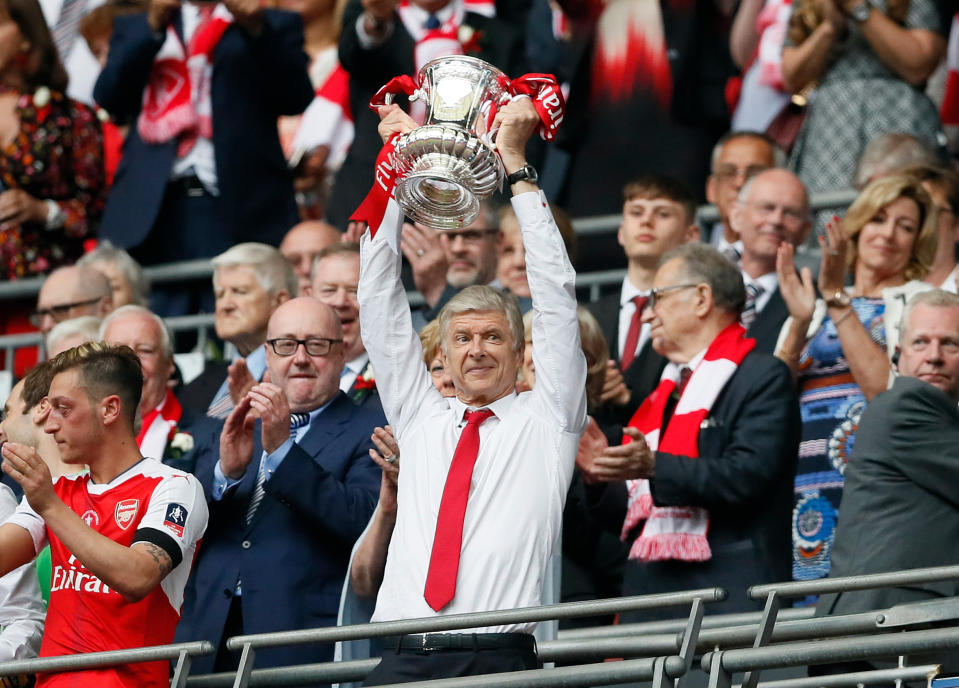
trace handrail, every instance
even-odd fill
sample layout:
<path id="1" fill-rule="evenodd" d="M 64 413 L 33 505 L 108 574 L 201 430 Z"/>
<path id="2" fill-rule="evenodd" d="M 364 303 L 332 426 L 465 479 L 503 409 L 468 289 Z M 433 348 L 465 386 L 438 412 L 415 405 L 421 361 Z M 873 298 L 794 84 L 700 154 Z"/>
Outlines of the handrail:
<path id="1" fill-rule="evenodd" d="M 810 581 L 798 581 L 757 585 L 748 588 L 748 596 L 755 600 L 764 600 L 773 592 L 779 597 L 792 598 L 831 593 L 855 591 L 883 587 L 935 582 L 959 578 L 959 565 L 900 570 L 900 571 L 833 578 L 827 578 Z"/>
<path id="2" fill-rule="evenodd" d="M 870 685 L 879 683 L 886 684 L 897 681 L 928 681 L 937 675 L 940 671 L 940 665 L 918 665 L 889 669 L 884 669 L 807 677 L 784 679 L 759 683 L 760 688 L 838 688 L 842 686 L 849 686 Z"/>
<path id="3" fill-rule="evenodd" d="M 189 672 L 190 656 L 213 654 L 216 648 L 208 640 L 167 645 L 77 654 L 72 655 L 0 662 L 0 677 L 17 675 L 74 671 L 86 669 L 156 661 L 177 659 L 177 666 L 170 688 L 180 688 L 185 685 Z"/>

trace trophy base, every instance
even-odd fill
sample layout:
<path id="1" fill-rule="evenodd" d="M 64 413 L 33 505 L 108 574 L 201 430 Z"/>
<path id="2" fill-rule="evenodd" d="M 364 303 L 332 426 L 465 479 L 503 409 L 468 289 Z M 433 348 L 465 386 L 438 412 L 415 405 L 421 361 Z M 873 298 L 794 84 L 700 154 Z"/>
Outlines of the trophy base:
<path id="1" fill-rule="evenodd" d="M 500 186 L 503 175 L 502 164 L 497 153 L 476 137 L 454 127 L 431 125 L 417 128 L 396 142 L 395 159 L 401 178 L 396 187 L 396 199 L 406 214 L 416 222 L 436 230 L 459 230 L 471 224 L 479 214 L 480 200 L 489 196 Z"/>

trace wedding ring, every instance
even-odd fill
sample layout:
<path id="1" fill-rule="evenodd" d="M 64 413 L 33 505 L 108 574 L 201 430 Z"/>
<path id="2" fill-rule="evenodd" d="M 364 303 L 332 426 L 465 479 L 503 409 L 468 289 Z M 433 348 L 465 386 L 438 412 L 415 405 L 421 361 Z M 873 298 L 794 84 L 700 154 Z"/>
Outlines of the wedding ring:
<path id="1" fill-rule="evenodd" d="M 383 457 L 386 462 L 391 464 L 395 464 L 397 462 L 398 458 L 396 455 L 392 454 L 391 455 Z"/>
<path id="2" fill-rule="evenodd" d="M 422 257 L 425 253 L 426 252 L 422 249 L 418 249 L 416 252 L 416 254 L 418 257 Z"/>

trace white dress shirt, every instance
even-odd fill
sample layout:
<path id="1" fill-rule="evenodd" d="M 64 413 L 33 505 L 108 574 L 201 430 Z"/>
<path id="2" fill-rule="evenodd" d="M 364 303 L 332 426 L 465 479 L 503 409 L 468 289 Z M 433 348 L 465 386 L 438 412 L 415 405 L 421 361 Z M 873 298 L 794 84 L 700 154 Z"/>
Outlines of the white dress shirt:
<path id="1" fill-rule="evenodd" d="M 339 389 L 345 393 L 348 393 L 358 376 L 363 370 L 369 360 L 369 354 L 365 352 L 354 359 L 346 362 L 340 378 Z"/>
<path id="2" fill-rule="evenodd" d="M 399 479 L 399 507 L 373 621 L 381 621 L 533 606 L 540 604 L 545 568 L 561 529 L 562 513 L 581 435 L 586 425 L 585 362 L 580 343 L 574 291 L 575 275 L 543 194 L 532 192 L 512 198 L 527 251 L 527 272 L 533 305 L 533 357 L 537 372 L 536 387 L 530 392 L 509 394 L 487 406 L 495 415 L 479 426 L 480 446 L 467 503 L 455 598 L 439 612 L 432 611 L 423 596 L 440 501 L 467 407 L 456 398 L 443 398 L 433 385 L 421 355 L 421 345 L 412 325 L 408 302 L 400 278 L 400 258 L 388 245 L 385 234 L 399 231 L 399 225 L 381 228 L 374 240 L 366 233 L 361 244 L 361 266 L 358 292 L 362 333 L 376 374 L 381 400 L 404 456 Z M 474 630 L 491 632 L 532 631 L 534 623 L 497 625 Z"/>
<path id="3" fill-rule="evenodd" d="M 949 274 L 939 287 L 941 289 L 954 294 L 959 293 L 959 287 L 957 287 L 957 274 L 959 274 L 959 265 L 957 265 Z"/>
<path id="4" fill-rule="evenodd" d="M 757 317 L 763 310 L 773 294 L 778 288 L 778 275 L 774 272 L 768 273 L 757 278 L 753 279 L 744 272 L 742 274 L 744 285 L 753 284 L 759 285 L 762 289 L 761 293 L 756 300 L 756 311 Z"/>
<path id="5" fill-rule="evenodd" d="M 625 346 L 628 333 L 636 307 L 632 300 L 635 296 L 649 296 L 649 290 L 641 290 L 632 284 L 627 276 L 623 281 L 621 291 L 617 348 L 619 361 L 623 360 Z M 634 355 L 640 351 L 649 337 L 650 325 L 644 322 L 641 327 Z"/>
<path id="6" fill-rule="evenodd" d="M 39 652 L 43 633 L 45 615 L 45 608 L 40 592 L 35 563 L 31 562 L 0 578 L 0 662 L 37 657 Z M 6 521 L 16 510 L 17 502 L 12 489 L 0 483 L 0 523 Z"/>

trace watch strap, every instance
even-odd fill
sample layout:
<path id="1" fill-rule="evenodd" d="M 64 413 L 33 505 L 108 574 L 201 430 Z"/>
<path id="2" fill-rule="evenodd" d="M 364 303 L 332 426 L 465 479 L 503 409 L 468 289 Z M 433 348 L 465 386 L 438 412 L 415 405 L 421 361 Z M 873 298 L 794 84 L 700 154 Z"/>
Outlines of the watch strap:
<path id="1" fill-rule="evenodd" d="M 528 180 L 535 183 L 538 179 L 538 174 L 535 168 L 531 164 L 526 163 L 518 170 L 507 176 L 507 182 L 512 185 L 518 182 Z"/>

